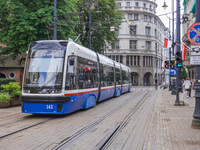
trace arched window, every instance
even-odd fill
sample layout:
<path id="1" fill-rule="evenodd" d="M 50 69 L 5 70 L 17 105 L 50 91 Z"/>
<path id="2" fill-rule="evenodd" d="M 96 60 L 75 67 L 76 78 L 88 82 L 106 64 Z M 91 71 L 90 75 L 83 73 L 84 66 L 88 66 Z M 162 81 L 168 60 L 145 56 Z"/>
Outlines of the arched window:
<path id="1" fill-rule="evenodd" d="M 2 72 L 0 74 L 0 78 L 6 78 L 6 74 Z"/>

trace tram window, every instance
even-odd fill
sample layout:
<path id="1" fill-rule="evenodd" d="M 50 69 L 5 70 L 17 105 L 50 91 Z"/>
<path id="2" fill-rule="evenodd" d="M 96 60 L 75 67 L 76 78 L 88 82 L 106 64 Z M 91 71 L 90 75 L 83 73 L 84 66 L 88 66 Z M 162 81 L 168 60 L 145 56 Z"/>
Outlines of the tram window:
<path id="1" fill-rule="evenodd" d="M 74 66 L 75 56 L 69 56 L 68 59 L 67 71 L 66 78 L 65 89 L 68 90 L 72 90 L 77 88 L 76 83 L 76 73 L 75 66 L 76 68 L 75 64 Z"/>
<path id="2" fill-rule="evenodd" d="M 129 83 L 128 72 L 126 71 L 122 71 L 122 78 L 123 82 L 121 83 L 125 84 L 128 84 Z"/>
<path id="3" fill-rule="evenodd" d="M 78 57 L 78 62 L 77 66 L 78 72 L 78 85 L 79 89 L 94 88 L 98 86 L 97 69 L 97 63 L 93 61 L 86 59 L 87 58 Z"/>
<path id="4" fill-rule="evenodd" d="M 72 66 L 74 65 L 74 58 L 75 57 L 71 56 L 69 58 L 69 65 Z"/>
<path id="5" fill-rule="evenodd" d="M 115 70 L 116 74 L 116 83 L 117 85 L 121 84 L 120 79 L 120 69 L 116 68 Z"/>
<path id="6" fill-rule="evenodd" d="M 101 86 L 103 87 L 107 86 L 111 86 L 114 85 L 114 67 L 106 65 L 101 64 L 100 67 L 101 65 L 101 70 L 100 68 L 101 74 Z"/>

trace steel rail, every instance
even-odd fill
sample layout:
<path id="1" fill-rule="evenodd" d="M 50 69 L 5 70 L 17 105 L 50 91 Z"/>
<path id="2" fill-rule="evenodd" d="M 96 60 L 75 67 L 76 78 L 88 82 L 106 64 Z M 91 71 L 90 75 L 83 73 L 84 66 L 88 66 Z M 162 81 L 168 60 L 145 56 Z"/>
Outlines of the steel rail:
<path id="1" fill-rule="evenodd" d="M 109 112 L 105 114 L 96 120 L 80 130 L 76 133 L 70 137 L 69 137 L 65 139 L 62 142 L 52 149 L 56 150 L 60 150 L 65 148 L 66 147 L 72 142 L 77 139 L 82 135 L 86 133 L 92 128 L 97 125 L 102 121 L 115 112 L 123 107 L 130 102 L 131 102 L 131 101 L 133 98 L 132 94 L 131 97 L 123 103 L 119 105 L 114 108 Z M 135 97 L 139 97 L 142 93 L 143 95 L 143 90 L 140 91 L 140 92 L 135 95 Z"/>
<path id="2" fill-rule="evenodd" d="M 55 118 L 51 119 L 50 119 L 37 123 L 23 128 L 12 132 L 4 135 L 2 136 L 0 136 L 0 140 L 2 140 L 2 139 L 15 134 L 26 130 L 34 127 L 45 123 L 54 119 Z"/>
<path id="3" fill-rule="evenodd" d="M 109 146 L 113 141 L 116 137 L 127 124 L 131 118 L 140 107 L 148 98 L 148 97 L 151 93 L 149 90 L 148 93 L 145 95 L 144 96 L 141 101 L 139 101 L 127 116 L 123 121 L 123 122 L 116 127 L 115 130 L 113 130 L 109 135 L 111 136 L 107 136 L 103 141 L 103 142 L 97 145 L 96 149 L 100 150 L 104 150 L 108 148 Z"/>

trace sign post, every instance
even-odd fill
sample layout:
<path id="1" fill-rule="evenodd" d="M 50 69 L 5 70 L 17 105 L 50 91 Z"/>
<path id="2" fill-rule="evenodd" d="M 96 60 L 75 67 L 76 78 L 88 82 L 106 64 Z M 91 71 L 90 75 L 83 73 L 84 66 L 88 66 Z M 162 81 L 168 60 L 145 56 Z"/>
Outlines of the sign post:
<path id="1" fill-rule="evenodd" d="M 195 59 L 197 58 L 192 58 L 194 63 L 197 63 L 196 68 L 196 75 L 195 92 L 195 96 L 194 94 L 195 100 L 195 109 L 193 114 L 192 127 L 195 128 L 200 128 L 200 65 L 198 64 L 199 62 Z M 200 4 L 200 0 L 196 0 L 195 8 L 196 12 L 196 23 L 191 26 L 188 31 L 188 38 L 191 43 L 195 45 L 200 45 L 200 8 L 199 10 Z"/>

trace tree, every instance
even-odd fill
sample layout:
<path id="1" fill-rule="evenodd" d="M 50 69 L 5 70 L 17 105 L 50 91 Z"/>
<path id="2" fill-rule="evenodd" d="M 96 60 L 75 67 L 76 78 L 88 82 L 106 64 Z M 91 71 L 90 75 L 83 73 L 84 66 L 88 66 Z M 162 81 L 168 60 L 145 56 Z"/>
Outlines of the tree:
<path id="1" fill-rule="evenodd" d="M 115 31 L 118 31 L 121 23 L 124 16 L 124 12 L 118 11 L 118 5 L 115 0 L 90 0 L 92 1 L 91 18 L 91 38 L 92 40 L 91 49 L 97 52 L 102 52 L 105 50 L 106 46 L 116 42 L 118 39 L 116 33 L 117 32 L 110 31 L 110 27 L 115 27 Z M 85 1 L 86 0 L 78 0 L 76 1 L 77 7 L 77 11 L 79 15 L 79 22 L 75 25 L 75 29 L 77 33 L 82 34 L 81 38 L 80 39 L 81 43 L 86 47 L 88 47 L 89 43 L 89 0 Z"/>
<path id="2" fill-rule="evenodd" d="M 10 54 L 14 58 L 19 54 L 24 54 L 27 50 L 28 46 L 32 41 L 53 39 L 53 28 L 54 6 L 54 0 L 44 0 L 40 1 L 36 0 L 1 0 L 0 5 L 0 43 L 6 45 L 6 47 L 0 46 L 1 54 Z M 57 39 L 65 39 L 72 38 L 76 37 L 75 33 L 67 23 L 58 22 L 57 31 Z M 74 12 L 76 11 L 76 6 L 72 0 L 57 0 L 57 15 L 59 16 L 60 14 Z"/>
<path id="3" fill-rule="evenodd" d="M 188 77 L 187 72 L 184 66 L 183 67 L 181 70 L 182 70 L 182 78 L 184 81 L 185 79 L 186 81 L 187 75 Z"/>

